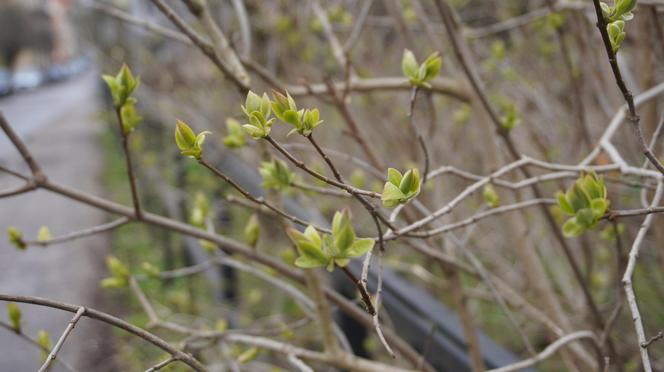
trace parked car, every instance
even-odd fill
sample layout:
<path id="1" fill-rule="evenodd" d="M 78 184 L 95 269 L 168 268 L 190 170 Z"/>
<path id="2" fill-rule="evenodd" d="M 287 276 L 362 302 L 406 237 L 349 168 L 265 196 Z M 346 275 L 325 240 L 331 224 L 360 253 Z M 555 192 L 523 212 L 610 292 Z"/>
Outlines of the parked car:
<path id="1" fill-rule="evenodd" d="M 44 74 L 40 70 L 31 68 L 27 69 L 19 70 L 15 71 L 12 78 L 12 85 L 15 90 L 28 90 L 33 89 L 41 85 L 44 80 Z"/>

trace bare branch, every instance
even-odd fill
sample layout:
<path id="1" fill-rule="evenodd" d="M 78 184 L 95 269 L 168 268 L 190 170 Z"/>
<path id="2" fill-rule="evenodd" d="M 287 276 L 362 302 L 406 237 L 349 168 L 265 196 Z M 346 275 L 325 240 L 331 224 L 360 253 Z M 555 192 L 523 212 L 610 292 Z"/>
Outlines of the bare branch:
<path id="1" fill-rule="evenodd" d="M 82 305 L 76 312 L 74 316 L 70 321 L 67 326 L 65 330 L 53 348 L 40 368 L 38 372 L 46 372 L 49 368 L 52 362 L 52 361 L 56 359 L 57 354 L 64 344 L 65 340 L 73 330 L 75 326 L 78 321 L 84 314 L 86 310 Z"/>
<path id="2" fill-rule="evenodd" d="M 564 336 L 558 339 L 545 348 L 545 349 L 534 357 L 506 366 L 490 370 L 487 372 L 508 372 L 517 371 L 535 365 L 552 356 L 562 347 L 572 342 L 582 339 L 589 339 L 596 342 L 595 335 L 589 331 L 578 331 Z"/>

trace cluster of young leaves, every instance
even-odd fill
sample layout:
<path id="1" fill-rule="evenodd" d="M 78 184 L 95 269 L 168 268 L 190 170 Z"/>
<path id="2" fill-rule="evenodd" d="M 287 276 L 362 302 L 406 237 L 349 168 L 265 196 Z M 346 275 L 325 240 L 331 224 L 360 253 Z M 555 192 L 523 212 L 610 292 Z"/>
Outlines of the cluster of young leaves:
<path id="1" fill-rule="evenodd" d="M 272 109 L 274 113 L 281 121 L 294 127 L 288 134 L 289 135 L 296 132 L 304 136 L 310 135 L 314 129 L 323 122 L 320 118 L 318 109 L 298 109 L 294 100 L 287 92 L 285 95 L 275 91 L 273 93 L 274 100 L 272 103 Z"/>
<path id="2" fill-rule="evenodd" d="M 9 243 L 19 250 L 24 250 L 27 248 L 27 244 L 25 242 L 23 238 L 23 234 L 21 231 L 14 227 L 9 227 L 7 231 Z"/>
<path id="3" fill-rule="evenodd" d="M 609 208 L 610 202 L 607 197 L 607 191 L 603 177 L 598 176 L 594 173 L 590 173 L 580 177 L 565 193 L 557 192 L 557 197 L 559 206 L 564 213 L 572 217 L 565 222 L 562 229 L 565 236 L 570 237 L 575 237 L 580 235 L 585 231 L 596 226 L 599 221 Z"/>
<path id="4" fill-rule="evenodd" d="M 279 191 L 285 190 L 289 188 L 295 180 L 295 174 L 291 172 L 286 163 L 278 159 L 274 159 L 269 162 L 262 162 L 259 172 L 263 179 L 262 186 L 267 189 L 273 189 Z"/>
<path id="5" fill-rule="evenodd" d="M 228 134 L 223 139 L 223 143 L 225 147 L 232 148 L 239 148 L 243 147 L 246 143 L 246 136 L 245 132 L 242 128 L 241 124 L 236 120 L 232 118 L 228 118 L 226 121 L 226 125 Z"/>
<path id="6" fill-rule="evenodd" d="M 419 194 L 421 188 L 419 170 L 416 168 L 410 169 L 403 174 L 394 168 L 389 168 L 387 175 L 388 179 L 383 188 L 382 199 L 383 205 L 388 208 L 393 208 L 399 204 L 403 204 L 409 201 Z"/>
<path id="7" fill-rule="evenodd" d="M 100 285 L 104 288 L 122 288 L 128 286 L 129 282 L 129 270 L 127 266 L 114 256 L 108 256 L 106 260 L 107 267 L 112 275 L 101 280 Z"/>
<path id="8" fill-rule="evenodd" d="M 361 256 L 374 247 L 375 241 L 370 238 L 357 238 L 351 224 L 351 217 L 348 208 L 334 214 L 332 225 L 332 234 L 323 234 L 322 237 L 312 225 L 308 226 L 303 233 L 295 229 L 286 230 L 288 235 L 295 245 L 300 255 L 295 261 L 295 265 L 302 268 L 309 268 L 326 267 L 328 271 L 333 271 L 335 265 L 341 267 L 345 267 L 352 258 Z"/>
<path id="9" fill-rule="evenodd" d="M 607 31 L 614 54 L 618 51 L 626 35 L 624 30 L 625 22 L 631 20 L 634 16 L 632 12 L 637 4 L 637 0 L 615 0 L 613 7 L 605 3 L 600 3 L 604 19 L 607 24 Z"/>
<path id="10" fill-rule="evenodd" d="M 203 152 L 203 145 L 207 135 L 212 133 L 208 131 L 204 131 L 196 135 L 191 128 L 184 122 L 180 120 L 176 120 L 175 139 L 177 145 L 183 155 L 199 160 L 201 159 Z"/>
<path id="11" fill-rule="evenodd" d="M 276 118 L 270 118 L 271 112 L 283 122 L 294 127 L 288 134 L 289 135 L 296 132 L 304 136 L 309 136 L 315 128 L 323 122 L 320 118 L 319 110 L 315 108 L 311 109 L 298 109 L 294 100 L 288 93 L 284 94 L 273 91 L 273 100 L 271 100 L 266 93 L 260 96 L 251 91 L 247 95 L 244 106 L 241 107 L 249 122 L 241 126 L 252 138 L 257 140 L 266 137 L 270 134 L 272 125 Z"/>
<path id="12" fill-rule="evenodd" d="M 428 56 L 422 64 L 418 64 L 416 59 L 412 51 L 405 49 L 402 57 L 402 61 L 401 65 L 403 74 L 409 79 L 409 81 L 413 86 L 430 88 L 431 86 L 428 82 L 437 76 L 442 66 L 442 59 L 439 53 L 435 52 Z"/>
<path id="13" fill-rule="evenodd" d="M 241 107 L 250 122 L 241 126 L 255 140 L 267 137 L 270 133 L 274 118 L 270 118 L 271 112 L 271 101 L 265 92 L 262 97 L 249 90 L 245 101 L 245 105 Z"/>
<path id="14" fill-rule="evenodd" d="M 119 111 L 122 124 L 123 135 L 127 135 L 132 132 L 137 125 L 142 121 L 142 117 L 138 115 L 135 107 L 137 100 L 132 95 L 139 85 L 140 81 L 140 77 L 134 77 L 128 66 L 124 64 L 116 76 L 104 75 L 102 77 L 110 89 L 115 109 Z"/>

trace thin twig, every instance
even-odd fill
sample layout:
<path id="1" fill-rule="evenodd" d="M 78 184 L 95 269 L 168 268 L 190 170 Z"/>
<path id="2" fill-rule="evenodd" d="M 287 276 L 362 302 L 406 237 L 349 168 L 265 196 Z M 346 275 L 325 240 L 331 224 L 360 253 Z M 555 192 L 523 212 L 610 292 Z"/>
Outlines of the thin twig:
<path id="1" fill-rule="evenodd" d="M 596 342 L 595 334 L 590 331 L 578 331 L 561 337 L 549 345 L 541 352 L 535 356 L 513 364 L 506 366 L 489 370 L 486 372 L 509 372 L 521 370 L 535 365 L 552 356 L 562 347 L 571 342 L 586 338 Z"/>
<path id="2" fill-rule="evenodd" d="M 295 216 L 291 215 L 268 202 L 262 197 L 255 197 L 230 177 L 215 167 L 205 159 L 201 158 L 198 162 L 212 172 L 216 176 L 220 178 L 230 185 L 246 198 L 254 203 L 265 207 L 282 217 L 290 221 L 305 227 L 313 224 L 307 221 L 302 220 Z M 314 226 L 317 230 L 327 232 L 330 230 L 321 227 Z"/>
<path id="3" fill-rule="evenodd" d="M 409 104 L 409 109 L 408 114 L 409 124 L 414 133 L 417 138 L 419 145 L 422 151 L 424 160 L 424 164 L 423 177 L 422 184 L 426 183 L 428 177 L 430 165 L 430 161 L 429 152 L 424 138 L 415 121 L 414 116 L 414 109 L 419 88 L 416 86 L 412 88 Z"/>
<path id="4" fill-rule="evenodd" d="M 636 111 L 633 95 L 624 82 L 620 68 L 617 61 L 616 51 L 614 52 L 608 33 L 606 20 L 604 18 L 599 0 L 593 0 L 593 4 L 595 8 L 595 12 L 597 17 L 597 26 L 600 32 L 608 58 L 616 83 L 628 107 L 628 120 L 632 125 L 643 153 L 655 168 L 664 175 L 664 167 L 652 152 L 645 140 L 643 134 L 639 121 L 641 121 Z"/>
<path id="5" fill-rule="evenodd" d="M 640 345 L 643 348 L 647 348 L 653 343 L 663 338 L 664 338 L 664 333 L 661 331 L 659 331 L 656 335 L 652 337 L 645 342 Z"/>
<path id="6" fill-rule="evenodd" d="M 32 177 L 37 184 L 39 184 L 47 181 L 46 176 L 37 162 L 24 144 L 13 130 L 6 120 L 3 112 L 0 111 L 0 126 L 21 156 L 30 169 Z"/>
<path id="7" fill-rule="evenodd" d="M 50 353 L 50 350 L 40 343 L 21 332 L 17 332 L 11 325 L 4 322 L 0 320 L 0 327 L 4 328 L 13 334 L 17 335 L 17 336 L 26 341 L 37 348 L 46 353 Z M 60 358 L 56 359 L 56 363 L 58 363 L 67 370 L 71 372 L 76 372 L 76 370 L 70 365 L 64 361 Z"/>
<path id="8" fill-rule="evenodd" d="M 154 365 L 146 370 L 144 371 L 147 372 L 153 372 L 158 371 L 162 369 L 168 365 L 178 360 L 172 356 Z"/>
<path id="9" fill-rule="evenodd" d="M 632 279 L 641 247 L 654 218 L 654 214 L 649 214 L 644 220 L 630 249 L 628 261 L 622 280 L 627 302 L 631 313 L 639 345 L 643 345 L 646 341 L 644 328 L 637 302 L 632 282 Z M 646 372 L 651 372 L 652 370 L 647 348 L 640 347 L 640 353 L 643 367 Z M 664 193 L 664 182 L 660 182 L 650 205 L 655 206 L 659 204 Z"/>
<path id="10" fill-rule="evenodd" d="M 130 133 L 125 133 L 123 119 L 121 113 L 121 107 L 116 105 L 115 110 L 120 135 L 122 139 L 122 147 L 126 162 L 126 167 L 127 175 L 130 186 L 131 195 L 135 213 L 135 218 L 139 220 L 142 218 L 142 214 L 136 182 L 136 178 L 133 167 L 131 153 L 128 142 L 129 141 Z"/>
<path id="11" fill-rule="evenodd" d="M 109 314 L 90 308 L 86 308 L 83 316 L 98 320 L 105 323 L 133 334 L 169 353 L 179 358 L 183 362 L 198 372 L 206 372 L 207 370 L 203 365 L 192 356 L 181 351 L 162 339 L 155 335 Z M 75 305 L 38 297 L 4 294 L 0 294 L 0 301 L 7 301 L 32 304 L 47 307 L 58 309 L 76 314 L 82 306 Z"/>
<path id="12" fill-rule="evenodd" d="M 38 245 L 45 246 L 67 242 L 81 238 L 86 237 L 113 230 L 122 226 L 132 221 L 126 217 L 122 217 L 108 223 L 96 226 L 91 228 L 73 232 L 68 234 L 46 240 L 36 240 L 32 241 L 28 240 L 24 241 L 26 245 Z"/>
<path id="13" fill-rule="evenodd" d="M 64 344 L 65 340 L 73 330 L 76 324 L 86 311 L 85 307 L 80 306 L 77 311 L 72 319 L 71 319 L 62 335 L 58 340 L 53 348 L 40 368 L 38 372 L 46 372 L 49 368 L 52 362 L 52 361 L 56 359 L 57 354 Z"/>
<path id="14" fill-rule="evenodd" d="M 373 316 L 376 314 L 376 311 L 370 296 L 368 293 L 366 288 L 360 280 L 346 267 L 341 267 L 341 271 L 348 277 L 358 290 L 361 296 L 362 300 L 366 307 L 368 313 Z"/>

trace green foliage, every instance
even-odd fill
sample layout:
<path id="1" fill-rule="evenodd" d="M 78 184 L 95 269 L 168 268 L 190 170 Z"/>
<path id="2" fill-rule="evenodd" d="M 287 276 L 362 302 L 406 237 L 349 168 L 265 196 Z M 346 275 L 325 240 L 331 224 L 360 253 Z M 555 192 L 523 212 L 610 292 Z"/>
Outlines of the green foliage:
<path id="1" fill-rule="evenodd" d="M 607 24 L 607 31 L 613 52 L 616 54 L 625 38 L 626 34 L 624 30 L 625 22 L 631 20 L 634 16 L 632 12 L 637 4 L 637 0 L 615 0 L 613 7 L 605 3 L 600 3 L 604 19 Z"/>
<path id="2" fill-rule="evenodd" d="M 232 118 L 228 118 L 226 121 L 226 125 L 228 133 L 228 135 L 223 138 L 223 143 L 226 147 L 231 148 L 239 148 L 243 147 L 246 143 L 246 135 L 240 123 L 236 120 Z"/>
<path id="3" fill-rule="evenodd" d="M 159 278 L 160 274 L 160 269 L 149 262 L 148 263 L 147 261 L 142 263 L 140 267 L 143 272 L 149 277 L 154 278 Z"/>
<path id="4" fill-rule="evenodd" d="M 45 361 L 52 347 L 52 342 L 49 333 L 45 330 L 42 329 L 37 333 L 36 342 L 42 349 L 42 362 Z"/>
<path id="5" fill-rule="evenodd" d="M 413 53 L 409 50 L 405 49 L 402 57 L 402 61 L 401 65 L 403 74 L 407 77 L 412 85 L 419 87 L 425 87 L 430 88 L 431 86 L 428 82 L 437 76 L 442 66 L 442 59 L 439 53 L 435 52 L 428 56 L 422 64 L 418 64 Z"/>
<path id="6" fill-rule="evenodd" d="M 600 238 L 609 241 L 615 241 L 617 237 L 618 236 L 623 233 L 625 229 L 625 225 L 621 223 L 620 222 L 617 226 L 617 227 L 611 224 L 608 225 L 602 230 L 600 234 Z"/>
<path id="7" fill-rule="evenodd" d="M 127 135 L 133 131 L 138 124 L 142 121 L 142 117 L 137 114 L 135 107 L 136 99 L 131 96 L 124 105 L 120 109 L 120 116 L 122 121 L 123 133 L 125 135 Z"/>
<path id="8" fill-rule="evenodd" d="M 274 91 L 273 94 L 274 100 L 272 103 L 272 109 L 278 118 L 285 123 L 292 125 L 294 129 L 290 131 L 288 135 L 296 132 L 304 136 L 310 135 L 314 129 L 323 122 L 320 118 L 319 112 L 317 108 L 311 109 L 302 109 L 298 110 L 294 100 L 287 92 L 285 96 L 278 92 Z"/>
<path id="9" fill-rule="evenodd" d="M 259 354 L 260 350 L 256 347 L 251 347 L 240 354 L 237 358 L 237 362 L 241 364 L 245 364 L 250 362 L 254 360 Z"/>
<path id="10" fill-rule="evenodd" d="M 244 237 L 245 241 L 248 245 L 252 247 L 256 247 L 260 234 L 260 226 L 258 217 L 256 214 L 252 214 L 249 219 L 245 227 L 244 232 Z"/>
<path id="11" fill-rule="evenodd" d="M 110 89 L 115 109 L 119 111 L 122 127 L 123 135 L 127 135 L 132 132 L 137 125 L 142 121 L 142 117 L 137 114 L 135 107 L 137 100 L 132 95 L 137 88 L 140 82 L 140 77 L 134 77 L 127 65 L 125 63 L 116 76 L 104 75 L 102 77 Z"/>
<path id="12" fill-rule="evenodd" d="M 202 228 L 204 228 L 206 224 L 206 221 L 209 215 L 209 210 L 210 206 L 207 198 L 203 192 L 197 192 L 194 198 L 193 206 L 192 210 L 190 214 L 190 223 L 195 226 Z"/>
<path id="13" fill-rule="evenodd" d="M 356 187 L 360 188 L 364 188 L 366 184 L 366 181 L 364 173 L 361 169 L 356 169 L 351 173 L 350 180 L 351 184 Z"/>
<path id="14" fill-rule="evenodd" d="M 483 194 L 482 194 L 485 202 L 489 207 L 494 208 L 498 207 L 500 204 L 500 199 L 498 195 L 493 186 L 489 183 L 484 186 L 483 190 Z"/>
<path id="15" fill-rule="evenodd" d="M 50 241 L 52 238 L 51 232 L 47 226 L 41 226 L 38 232 L 37 239 L 37 241 L 42 243 Z"/>
<path id="16" fill-rule="evenodd" d="M 128 286 L 129 282 L 129 271 L 128 267 L 124 264 L 117 258 L 109 255 L 106 260 L 107 267 L 111 273 L 110 277 L 102 279 L 100 285 L 101 283 L 102 288 L 122 288 Z"/>
<path id="17" fill-rule="evenodd" d="M 560 29 L 563 25 L 565 21 L 565 17 L 560 13 L 552 13 L 547 16 L 547 17 L 546 21 L 549 26 L 554 29 Z"/>
<path id="18" fill-rule="evenodd" d="M 494 59 L 499 60 L 504 60 L 506 56 L 506 46 L 504 41 L 500 39 L 499 40 L 493 41 L 491 45 L 491 55 Z"/>
<path id="19" fill-rule="evenodd" d="M 326 267 L 328 271 L 332 271 L 335 265 L 345 267 L 352 258 L 361 256 L 374 247 L 375 241 L 370 238 L 357 238 L 351 224 L 350 210 L 345 209 L 340 212 L 336 212 L 333 218 L 332 227 L 332 235 L 326 234 L 320 235 L 316 229 L 311 225 L 307 227 L 303 234 L 295 229 L 288 229 L 287 234 L 295 245 L 300 255 L 295 261 L 295 265 L 302 268 L 307 268 Z"/>
<path id="20" fill-rule="evenodd" d="M 382 196 L 382 201 L 384 206 L 390 208 L 395 207 L 396 205 L 405 203 L 409 201 L 419 194 L 421 185 L 420 184 L 420 180 L 419 171 L 416 167 L 407 171 L 403 175 L 397 170 L 393 168 L 388 168 L 388 179 L 384 186 Z"/>
<path id="21" fill-rule="evenodd" d="M 21 320 L 22 314 L 20 309 L 16 303 L 12 302 L 8 302 L 6 306 L 7 306 L 7 311 L 10 324 L 13 330 L 17 333 L 21 333 Z"/>
<path id="22" fill-rule="evenodd" d="M 459 125 L 463 125 L 467 124 L 470 119 L 472 112 L 470 105 L 466 104 L 462 104 L 458 109 L 453 112 L 453 120 L 455 124 Z"/>
<path id="23" fill-rule="evenodd" d="M 101 75 L 111 91 L 114 107 L 119 108 L 125 105 L 130 97 L 138 86 L 140 82 L 140 77 L 135 78 L 126 64 L 124 64 L 116 76 L 106 75 Z"/>
<path id="24" fill-rule="evenodd" d="M 558 192 L 557 197 L 559 206 L 564 213 L 572 217 L 567 220 L 563 226 L 563 232 L 566 237 L 575 237 L 580 235 L 588 229 L 595 227 L 601 218 L 609 208 L 610 202 L 607 197 L 607 191 L 603 177 L 599 177 L 593 172 L 581 177 L 570 187 L 566 193 Z"/>
<path id="25" fill-rule="evenodd" d="M 262 186 L 267 189 L 284 190 L 291 186 L 295 179 L 295 175 L 290 170 L 285 162 L 278 159 L 274 159 L 270 162 L 262 162 L 259 172 L 263 179 Z"/>
<path id="26" fill-rule="evenodd" d="M 268 96 L 264 93 L 262 97 L 257 95 L 250 90 L 245 100 L 245 104 L 242 109 L 249 121 L 249 123 L 242 125 L 246 132 L 255 140 L 267 137 L 270 134 L 271 128 L 274 118 L 270 118 L 271 112 L 271 103 Z"/>
<path id="27" fill-rule="evenodd" d="M 614 0 L 614 6 L 610 6 L 604 2 L 600 3 L 605 21 L 609 24 L 618 20 L 627 21 L 631 20 L 634 16 L 632 12 L 637 4 L 637 0 Z"/>
<path id="28" fill-rule="evenodd" d="M 501 120 L 501 124 L 507 131 L 511 131 L 515 127 L 521 123 L 521 120 L 516 109 L 516 105 L 512 102 L 506 99 L 502 99 L 499 105 L 503 111 L 503 115 L 500 120 Z"/>
<path id="29" fill-rule="evenodd" d="M 20 250 L 24 250 L 28 247 L 23 239 L 23 235 L 21 231 L 14 227 L 9 227 L 7 231 L 8 235 L 9 242 L 15 247 Z"/>
<path id="30" fill-rule="evenodd" d="M 188 156 L 198 160 L 201 159 L 203 152 L 203 145 L 207 135 L 212 133 L 208 131 L 204 131 L 196 135 L 188 125 L 180 120 L 176 120 L 175 139 L 176 143 L 182 155 Z"/>
<path id="31" fill-rule="evenodd" d="M 616 53 L 619 49 L 623 40 L 625 39 L 626 35 L 624 31 L 625 21 L 619 20 L 608 24 L 607 29 L 609 38 L 613 52 Z"/>

